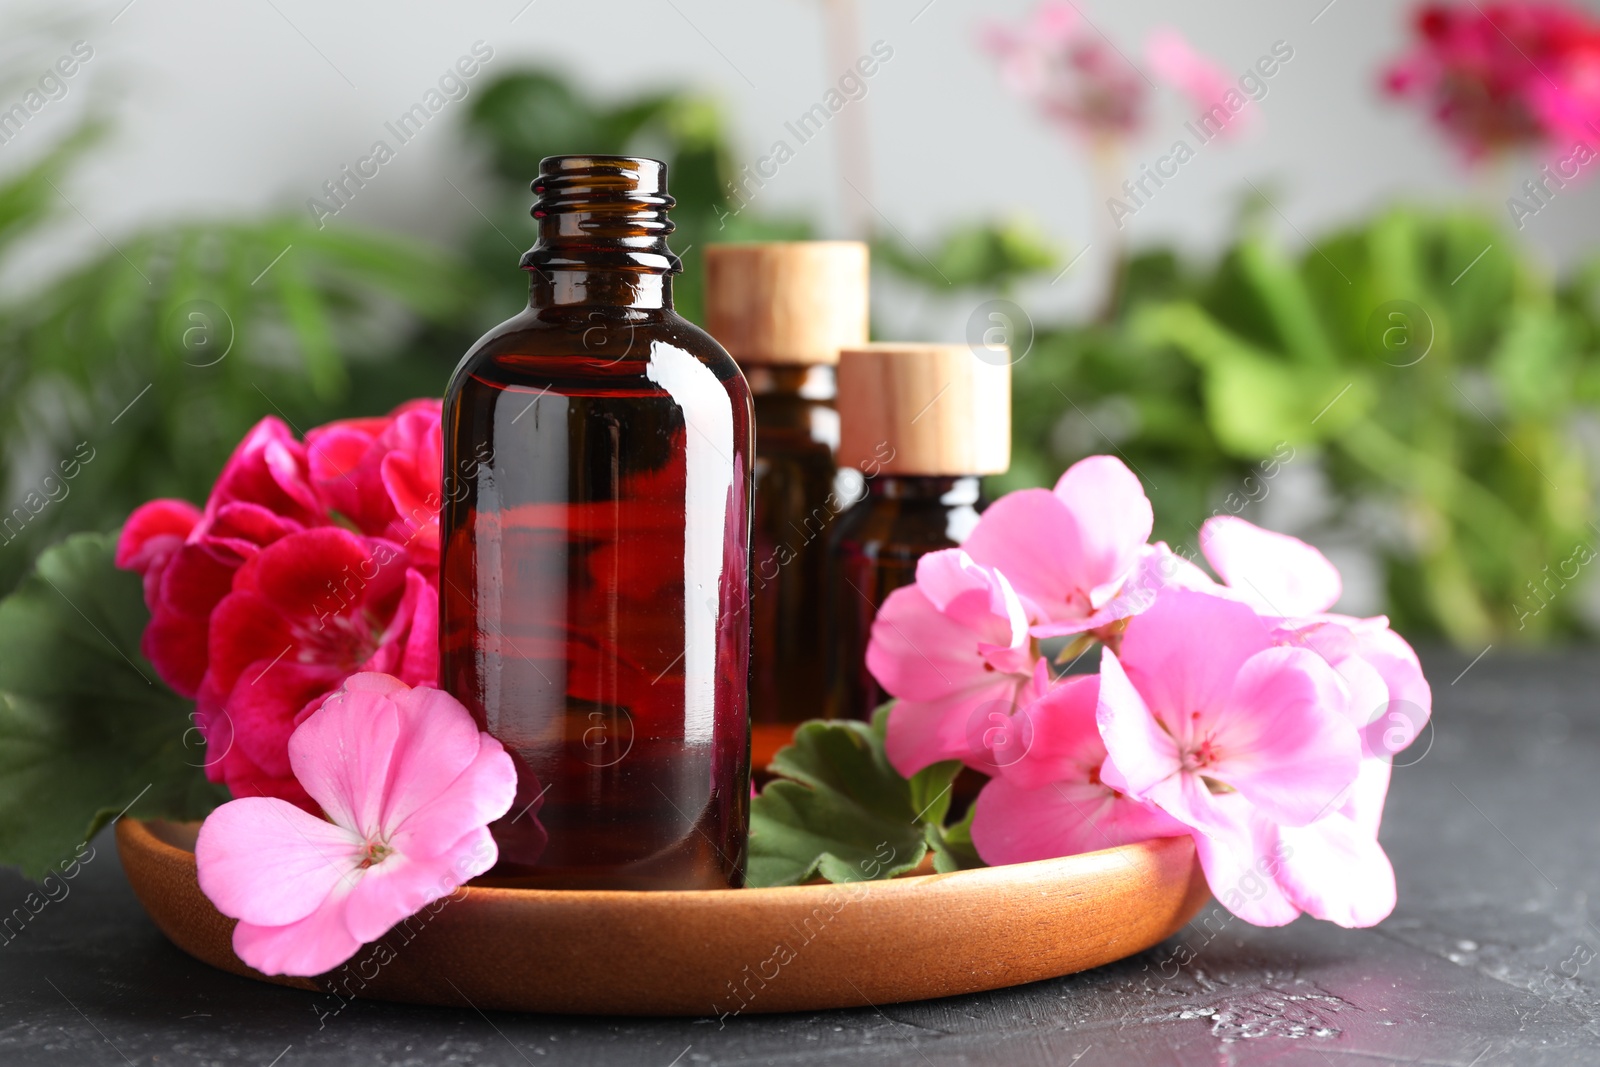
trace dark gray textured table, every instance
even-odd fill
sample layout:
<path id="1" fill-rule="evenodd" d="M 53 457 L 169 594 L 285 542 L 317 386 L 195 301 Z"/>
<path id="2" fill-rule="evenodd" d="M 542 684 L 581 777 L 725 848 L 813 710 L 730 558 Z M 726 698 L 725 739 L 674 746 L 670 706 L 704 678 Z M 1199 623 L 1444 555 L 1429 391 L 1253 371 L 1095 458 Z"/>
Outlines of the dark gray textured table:
<path id="1" fill-rule="evenodd" d="M 194 962 L 167 943 L 138 909 L 107 836 L 64 898 L 50 904 L 0 949 L 0 1064 L 214 1064 L 292 1067 L 315 1064 L 604 1064 L 655 1065 L 835 1063 L 1130 1065 L 1413 1063 L 1470 1067 L 1600 1064 L 1600 933 L 1587 901 L 1600 879 L 1600 653 L 1580 651 L 1552 659 L 1509 659 L 1492 651 L 1453 682 L 1471 657 L 1430 656 L 1437 708 L 1432 748 L 1416 764 L 1396 770 L 1383 838 L 1399 874 L 1400 907 L 1379 929 L 1350 932 L 1306 919 L 1279 930 L 1256 929 L 1208 909 L 1187 931 L 1151 952 L 1093 972 L 990 994 L 875 1009 L 716 1020 L 589 1019 L 429 1009 L 356 1001 L 320 1028 L 314 996 L 237 979 Z M 12 874 L 0 876 L 0 912 L 21 903 L 30 887 Z"/>

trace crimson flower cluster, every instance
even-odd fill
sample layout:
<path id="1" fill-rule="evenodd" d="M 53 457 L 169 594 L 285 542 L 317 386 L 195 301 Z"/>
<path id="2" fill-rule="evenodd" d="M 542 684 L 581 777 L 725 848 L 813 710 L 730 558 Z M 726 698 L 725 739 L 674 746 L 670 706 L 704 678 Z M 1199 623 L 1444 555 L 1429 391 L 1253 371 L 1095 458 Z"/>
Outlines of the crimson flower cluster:
<path id="1" fill-rule="evenodd" d="M 1414 20 L 1417 39 L 1411 49 L 1386 70 L 1383 82 L 1388 93 L 1425 102 L 1433 117 L 1471 160 L 1524 146 L 1567 152 L 1577 143 L 1600 144 L 1600 23 L 1580 9 L 1560 2 L 1426 4 L 1417 9 Z"/>
<path id="2" fill-rule="evenodd" d="M 279 419 L 266 417 L 239 443 L 201 509 L 183 500 L 159 499 L 141 506 L 123 526 L 116 565 L 140 573 L 151 620 L 143 635 L 142 650 L 165 682 L 196 702 L 195 723 L 206 745 L 205 770 L 211 780 L 225 783 L 235 797 L 275 797 L 318 810 L 290 767 L 289 739 L 296 726 L 356 672 L 382 672 L 410 685 L 436 685 L 441 470 L 440 401 L 417 399 L 383 417 L 337 421 L 310 431 L 303 442 Z"/>

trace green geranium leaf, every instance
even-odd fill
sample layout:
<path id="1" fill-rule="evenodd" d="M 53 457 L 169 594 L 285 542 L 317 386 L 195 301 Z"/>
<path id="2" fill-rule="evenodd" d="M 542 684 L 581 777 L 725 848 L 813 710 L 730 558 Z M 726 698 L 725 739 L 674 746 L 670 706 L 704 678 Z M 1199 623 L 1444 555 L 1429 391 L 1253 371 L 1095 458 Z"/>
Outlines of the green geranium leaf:
<path id="1" fill-rule="evenodd" d="M 929 850 L 928 833 L 938 830 L 950 804 L 951 784 L 961 765 L 954 760 L 929 767 L 908 781 L 896 772 L 883 751 L 889 705 L 879 708 L 871 725 L 853 721 L 811 721 L 797 728 L 793 744 L 779 751 L 769 768 L 776 776 L 752 802 L 748 883 L 755 887 L 799 884 L 819 876 L 834 883 L 891 878 L 917 867 Z"/>
<path id="2" fill-rule="evenodd" d="M 148 618 L 139 577 L 114 567 L 115 534 L 78 534 L 44 552 L 20 586 L 0 603 L 0 861 L 38 879 L 124 810 L 140 818 L 197 819 L 228 798 L 224 789 L 208 782 L 199 766 L 204 752 L 191 728 L 192 704 L 165 686 L 139 651 L 141 633 Z"/>
<path id="3" fill-rule="evenodd" d="M 969 808 L 965 817 L 957 823 L 948 827 L 928 824 L 926 831 L 929 846 L 933 849 L 935 871 L 943 873 L 986 866 L 977 853 L 971 837 L 972 820 L 976 809 L 974 805 Z"/>

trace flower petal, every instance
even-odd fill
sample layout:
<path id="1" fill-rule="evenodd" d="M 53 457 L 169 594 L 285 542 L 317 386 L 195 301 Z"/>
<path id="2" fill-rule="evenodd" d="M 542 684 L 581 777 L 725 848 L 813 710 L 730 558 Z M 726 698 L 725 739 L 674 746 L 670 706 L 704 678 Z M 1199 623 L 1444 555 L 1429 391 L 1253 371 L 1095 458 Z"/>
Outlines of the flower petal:
<path id="1" fill-rule="evenodd" d="M 1256 613 L 1244 604 L 1185 590 L 1161 592 L 1152 607 L 1129 621 L 1119 652 L 1121 665 L 1155 716 L 1180 743 L 1186 743 L 1196 729 L 1195 711 L 1203 716 L 1224 706 L 1232 693 L 1234 680 L 1247 658 L 1272 646 L 1269 631 Z"/>
<path id="2" fill-rule="evenodd" d="M 1174 552 L 1163 542 L 1141 547 L 1135 567 L 1113 596 L 1089 615 L 1081 619 L 1037 624 L 1030 631 L 1035 638 L 1066 636 L 1097 630 L 1114 622 L 1140 614 L 1148 609 L 1164 589 L 1186 589 L 1216 596 L 1231 597 L 1227 587 L 1218 585 L 1197 566 Z"/>
<path id="3" fill-rule="evenodd" d="M 1238 110 L 1228 108 L 1224 102 L 1229 93 L 1239 96 L 1234 79 L 1212 61 L 1198 53 L 1178 30 L 1168 27 L 1159 27 L 1151 33 L 1146 46 L 1146 58 L 1150 67 L 1159 77 L 1173 85 L 1188 97 L 1193 110 L 1208 120 L 1219 121 L 1219 134 L 1232 135 L 1240 128 L 1251 124 L 1256 117 L 1254 101 L 1246 99 Z"/>
<path id="4" fill-rule="evenodd" d="M 199 885 L 222 914 L 262 926 L 280 926 L 301 920 L 319 908 L 338 884 L 356 877 L 363 843 L 348 830 L 315 817 L 280 799 L 248 798 L 228 802 L 212 812 L 201 826 L 196 845 Z"/>
<path id="5" fill-rule="evenodd" d="M 509 809 L 516 789 L 516 772 L 498 740 L 480 732 L 469 711 L 453 697 L 437 689 L 421 688 L 397 691 L 389 697 L 399 711 L 399 730 L 391 763 L 381 822 L 393 846 L 418 855 L 434 855 L 453 845 L 466 831 L 497 819 Z"/>
<path id="6" fill-rule="evenodd" d="M 992 686 L 997 672 L 989 669 L 981 648 L 987 637 L 996 637 L 994 625 L 976 629 L 937 609 L 917 584 L 892 591 L 874 619 L 865 663 L 884 690 L 897 698 L 916 700 L 945 700 L 974 689 Z"/>
<path id="7" fill-rule="evenodd" d="M 1217 765 L 1205 772 L 1238 790 L 1274 822 L 1301 826 L 1329 813 L 1358 774 L 1361 742 L 1346 716 L 1348 695 L 1331 667 L 1316 654 L 1305 649 L 1273 648 L 1253 656 L 1240 670 L 1227 708 L 1208 717 L 1219 754 Z"/>
<path id="8" fill-rule="evenodd" d="M 1022 790 L 1034 790 L 1059 781 L 1087 781 L 1089 773 L 1100 766 L 1107 754 L 1096 721 L 1100 682 L 1097 675 L 1083 675 L 1064 678 L 1052 686 L 1037 700 L 1023 707 L 1016 716 L 1025 721 L 1009 734 L 1025 740 L 1026 751 L 1018 757 L 998 761 L 1002 775 Z"/>
<path id="9" fill-rule="evenodd" d="M 1119 459 L 1094 455 L 1075 464 L 1064 473 L 1053 491 L 1019 490 L 997 500 L 986 511 L 962 547 L 976 562 L 1002 570 L 1037 615 L 1036 622 L 1058 623 L 1083 618 L 1108 602 L 1135 565 L 1152 528 L 1152 509 L 1137 478 Z"/>
<path id="10" fill-rule="evenodd" d="M 1258 926 L 1283 926 L 1299 917 L 1300 910 L 1278 882 L 1285 865 L 1285 850 L 1279 837 L 1278 828 L 1259 816 L 1251 817 L 1241 799 L 1236 796 L 1217 798 L 1225 816 L 1215 831 L 1194 834 L 1196 850 L 1213 896 L 1233 914 Z"/>
<path id="11" fill-rule="evenodd" d="M 172 553 L 187 538 L 200 518 L 200 510 L 186 501 L 174 499 L 157 499 L 140 506 L 128 518 L 119 535 L 114 562 L 117 568 L 145 573 L 159 558 Z"/>
<path id="12" fill-rule="evenodd" d="M 352 937 L 361 942 L 372 942 L 393 927 L 431 903 L 454 892 L 460 885 L 493 866 L 498 854 L 487 828 L 480 826 L 470 831 L 433 856 L 424 858 L 396 852 L 367 870 L 364 877 L 351 893 L 344 914 L 346 926 Z"/>
<path id="13" fill-rule="evenodd" d="M 898 699 L 891 708 L 885 742 L 886 756 L 897 771 L 907 777 L 934 763 L 957 758 L 990 774 L 995 769 L 982 739 L 992 723 L 991 715 L 1008 716 L 1013 715 L 1021 680 L 1013 676 L 990 674 L 987 682 L 931 700 Z"/>
<path id="14" fill-rule="evenodd" d="M 356 832 L 366 841 L 382 839 L 382 815 L 396 748 L 401 738 L 400 712 L 389 696 L 366 688 L 337 692 L 295 729 L 288 742 L 288 755 L 296 777 L 331 820 Z"/>
<path id="15" fill-rule="evenodd" d="M 1100 607 L 1133 568 L 1140 550 L 1148 540 L 1153 526 L 1153 509 L 1139 481 L 1121 460 L 1104 455 L 1088 457 L 1072 465 L 1057 482 L 1054 492 L 1073 517 L 1074 538 L 1061 549 L 1068 559 L 1075 560 L 1078 586 L 1089 593 L 1094 607 Z"/>
<path id="16" fill-rule="evenodd" d="M 362 942 L 349 933 L 345 914 L 350 888 L 342 883 L 320 906 L 299 921 L 279 926 L 264 926 L 242 921 L 235 927 L 232 940 L 235 953 L 246 963 L 264 975 L 290 975 L 306 977 L 325 973 L 345 962 L 360 949 Z"/>
<path id="17" fill-rule="evenodd" d="M 1333 814 L 1304 827 L 1283 827 L 1280 832 L 1284 848 L 1284 863 L 1278 879 L 1295 905 L 1310 915 L 1348 928 L 1373 926 L 1388 916 L 1396 905 L 1396 884 L 1392 867 L 1378 840 L 1342 814 Z"/>
<path id="18" fill-rule="evenodd" d="M 973 844 L 986 863 L 997 865 L 1091 852 L 1147 839 L 1187 834 L 1189 829 L 1152 806 L 1124 797 L 1116 797 L 1109 788 L 1082 780 L 1053 782 L 1035 789 L 1026 789 L 1004 776 L 990 780 L 978 795 L 972 827 Z"/>
<path id="19" fill-rule="evenodd" d="M 1179 773 L 1182 763 L 1177 745 L 1170 733 L 1164 730 L 1125 671 L 1119 657 L 1108 648 L 1102 648 L 1100 679 L 1097 696 L 1097 726 L 1111 760 L 1116 787 L 1141 798 L 1159 783 Z"/>
<path id="20" fill-rule="evenodd" d="M 281 777 L 292 774 L 288 743 L 296 727 L 296 713 L 309 702 L 339 685 L 342 673 L 339 669 L 300 663 L 284 658 L 275 662 L 265 659 L 246 666 L 227 699 L 225 710 L 232 724 L 235 743 L 266 773 Z"/>
<path id="21" fill-rule="evenodd" d="M 1075 539 L 1070 511 L 1056 495 L 1044 489 L 1025 489 L 1006 494 L 987 508 L 963 544 L 963 550 L 978 564 L 1003 569 L 1015 588 L 1039 620 L 1060 621 L 1081 618 L 1091 610 L 1086 590 L 1078 591 L 1074 574 L 1065 555 L 1068 545 Z"/>
<path id="22" fill-rule="evenodd" d="M 391 829 L 390 840 L 394 847 L 414 856 L 429 857 L 441 854 L 459 840 L 464 828 L 479 828 L 495 821 L 510 812 L 518 790 L 518 779 L 514 765 L 499 741 L 486 733 L 478 737 L 478 754 L 465 770 L 424 808 L 414 812 Z"/>
<path id="23" fill-rule="evenodd" d="M 1223 515 L 1207 519 L 1200 532 L 1200 544 L 1205 557 L 1229 586 L 1264 614 L 1276 616 L 1311 615 L 1327 611 L 1341 596 L 1342 584 L 1338 570 L 1319 550 L 1291 536 L 1266 530 L 1235 516 Z"/>

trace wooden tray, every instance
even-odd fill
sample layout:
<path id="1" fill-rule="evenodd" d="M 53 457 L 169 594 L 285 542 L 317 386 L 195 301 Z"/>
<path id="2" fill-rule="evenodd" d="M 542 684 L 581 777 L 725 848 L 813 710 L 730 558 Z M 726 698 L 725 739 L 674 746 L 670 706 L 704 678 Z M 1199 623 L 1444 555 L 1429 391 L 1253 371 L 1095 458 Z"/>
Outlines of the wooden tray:
<path id="1" fill-rule="evenodd" d="M 355 996 L 424 1004 L 559 1013 L 715 1016 L 864 1006 L 978 992 L 1064 975 L 1124 958 L 1161 942 L 1191 919 L 1210 896 L 1189 838 L 1168 838 L 1063 859 L 866 883 L 743 890 L 650 892 L 542 891 L 468 886 L 363 949 L 348 965 L 316 978 L 267 978 L 245 965 L 231 950 L 232 921 L 220 915 L 198 889 L 193 844 L 198 826 L 123 819 L 115 830 L 122 864 L 141 904 L 168 939 L 195 958 L 233 974 L 321 993 L 328 1013 Z"/>

